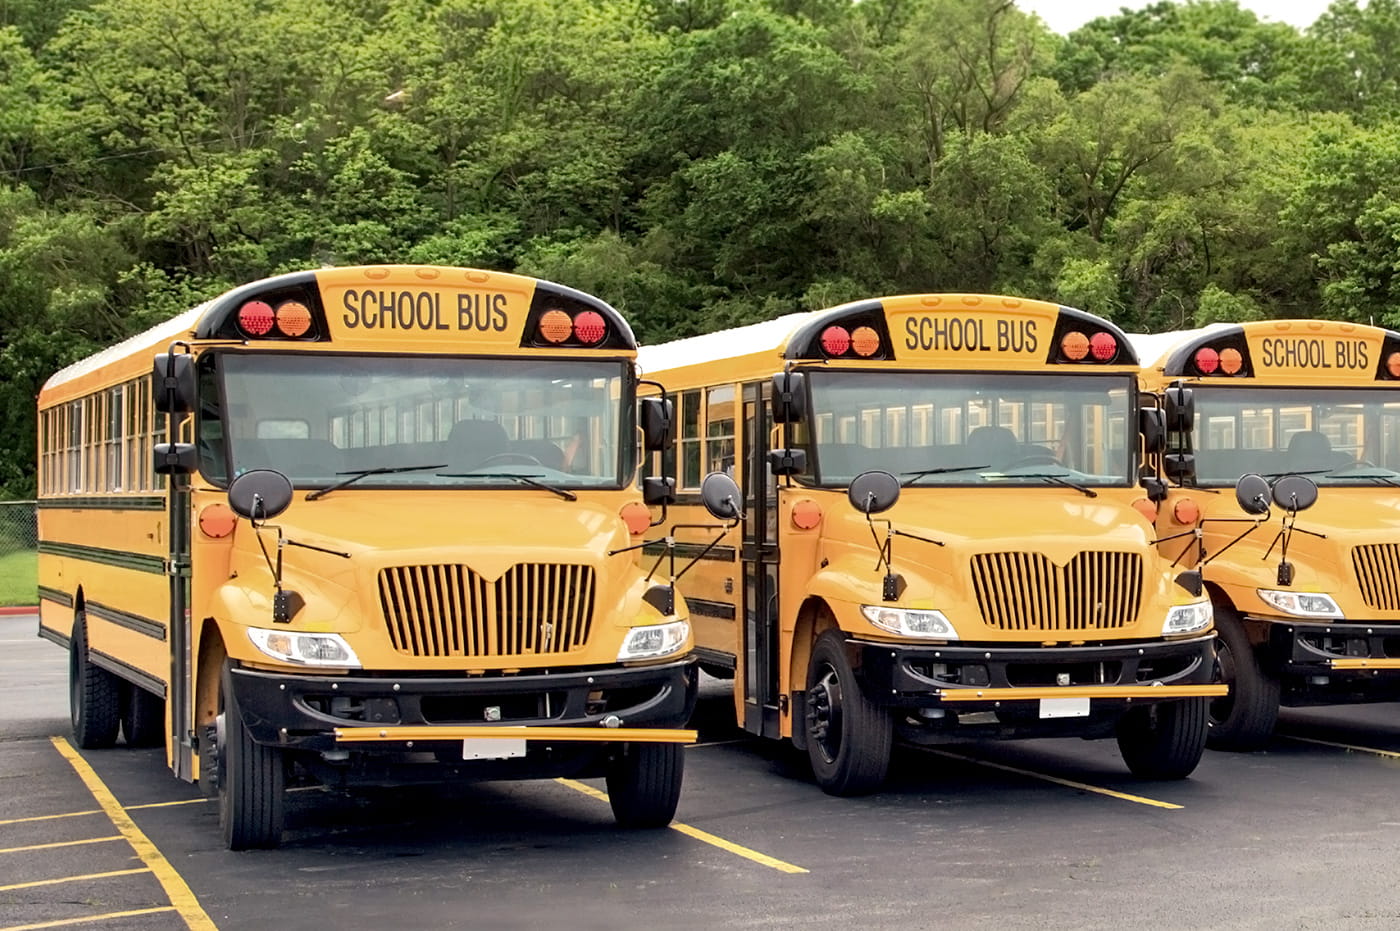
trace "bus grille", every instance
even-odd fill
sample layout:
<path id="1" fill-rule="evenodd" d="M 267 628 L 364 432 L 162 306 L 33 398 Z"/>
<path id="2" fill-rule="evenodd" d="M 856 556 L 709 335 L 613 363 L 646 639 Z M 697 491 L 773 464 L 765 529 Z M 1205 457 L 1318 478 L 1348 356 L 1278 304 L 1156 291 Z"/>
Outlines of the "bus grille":
<path id="1" fill-rule="evenodd" d="M 1355 547 L 1352 552 L 1354 568 L 1364 602 L 1370 608 L 1382 610 L 1400 610 L 1400 544 L 1375 544 Z"/>
<path id="2" fill-rule="evenodd" d="M 386 568 L 379 573 L 379 598 L 394 648 L 402 654 L 424 657 L 503 657 L 572 652 L 584 648 L 589 638 L 594 598 L 594 571 L 588 566 L 551 564 L 517 564 L 495 581 L 487 581 L 466 566 L 449 564 Z"/>
<path id="3" fill-rule="evenodd" d="M 1061 568 L 1040 553 L 1008 552 L 975 555 L 972 564 L 974 588 L 984 622 L 992 628 L 1014 631 L 1080 631 L 1124 628 L 1134 622 L 1140 604 L 1142 567 L 1139 554 L 1112 552 L 1081 552 Z"/>

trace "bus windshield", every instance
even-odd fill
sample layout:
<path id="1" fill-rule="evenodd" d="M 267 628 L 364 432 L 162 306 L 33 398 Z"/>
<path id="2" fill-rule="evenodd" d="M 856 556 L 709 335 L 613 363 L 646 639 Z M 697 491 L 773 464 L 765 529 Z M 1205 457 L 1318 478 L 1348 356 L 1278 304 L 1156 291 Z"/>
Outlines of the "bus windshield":
<path id="1" fill-rule="evenodd" d="M 814 462 L 817 483 L 842 486 L 862 470 L 879 469 L 891 472 L 907 485 L 1046 484 L 1054 480 L 1100 486 L 1126 486 L 1132 482 L 1130 413 L 1135 393 L 1134 379 L 1128 375 L 1068 376 L 1061 374 L 993 374 L 987 373 L 808 371 L 813 413 L 798 430 Z"/>
<path id="2" fill-rule="evenodd" d="M 531 478 L 555 487 L 621 487 L 623 472 L 621 435 L 626 368 L 621 361 L 547 360 L 223 353 L 216 365 L 204 364 L 198 430 L 202 473 L 217 483 L 252 469 L 274 468 L 288 475 L 296 487 L 325 488 L 363 471 L 354 488 L 379 485 L 449 487 L 527 487 Z"/>
<path id="3" fill-rule="evenodd" d="M 1200 385 L 1195 389 L 1196 413 L 1194 436 L 1197 484 L 1232 484 L 1244 473 L 1254 472 L 1270 476 L 1290 472 L 1305 473 L 1321 485 L 1389 484 L 1400 482 L 1400 401 L 1396 392 L 1361 389 L 1240 388 L 1229 389 Z"/>

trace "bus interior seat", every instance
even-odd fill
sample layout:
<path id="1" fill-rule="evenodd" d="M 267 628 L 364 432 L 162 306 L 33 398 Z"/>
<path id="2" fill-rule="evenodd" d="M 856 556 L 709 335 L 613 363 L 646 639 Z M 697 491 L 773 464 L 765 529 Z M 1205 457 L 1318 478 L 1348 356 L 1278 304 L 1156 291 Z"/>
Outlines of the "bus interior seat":
<path id="1" fill-rule="evenodd" d="M 1333 450 L 1327 437 L 1318 431 L 1299 431 L 1290 438 L 1285 463 L 1289 471 L 1324 471 L 1333 469 L 1350 462 L 1350 456 Z"/>
<path id="2" fill-rule="evenodd" d="M 446 456 L 451 469 L 476 469 L 493 457 L 509 452 L 510 442 L 505 430 L 500 424 L 490 420 L 463 420 L 454 424 L 447 439 Z"/>
<path id="3" fill-rule="evenodd" d="M 1014 434 L 1008 428 L 997 426 L 982 426 L 974 429 L 968 434 L 965 443 L 966 454 L 969 460 L 968 465 L 985 466 L 996 468 L 1008 466 L 1022 457 L 1019 451 L 1020 445 Z"/>
<path id="4" fill-rule="evenodd" d="M 273 439 L 258 441 L 263 445 L 272 467 L 293 478 L 310 477 L 323 477 L 336 474 L 344 468 L 342 451 L 328 440 L 308 439 Z"/>

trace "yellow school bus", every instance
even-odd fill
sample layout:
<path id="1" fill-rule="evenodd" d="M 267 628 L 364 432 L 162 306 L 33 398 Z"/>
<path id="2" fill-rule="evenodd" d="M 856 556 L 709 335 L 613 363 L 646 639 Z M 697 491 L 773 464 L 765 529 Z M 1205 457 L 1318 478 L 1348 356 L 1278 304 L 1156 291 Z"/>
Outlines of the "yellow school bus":
<path id="1" fill-rule="evenodd" d="M 918 294 L 867 300 L 641 349 L 641 368 L 676 393 L 678 433 L 674 448 L 649 466 L 676 481 L 676 502 L 666 519 L 696 525 L 695 507 L 709 502 L 704 474 L 731 475 L 741 491 L 742 522 L 701 561 L 685 585 L 702 669 L 734 679 L 735 712 L 744 729 L 805 747 L 818 783 L 831 794 L 869 793 L 882 784 L 895 738 L 922 745 L 951 740 L 1048 736 L 1115 737 L 1132 772 L 1150 778 L 1185 778 L 1204 752 L 1207 700 L 1226 691 L 1211 682 L 1214 657 L 1210 602 L 1180 586 L 1156 549 L 1147 496 L 1137 480 L 1145 427 L 1152 443 L 1163 437 L 1157 410 L 1139 410 L 1137 360 L 1123 333 L 1104 319 L 1054 304 L 1000 295 Z M 704 534 L 698 530 L 675 544 L 700 547 Z"/>
<path id="2" fill-rule="evenodd" d="M 218 797 L 225 843 L 232 848 L 275 846 L 284 828 L 283 793 L 290 781 L 345 786 L 454 780 L 603 775 L 617 821 L 628 826 L 664 826 L 677 806 L 696 681 L 686 603 L 647 572 L 631 546 L 643 537 L 650 515 L 634 481 L 640 455 L 665 443 L 670 423 L 664 401 L 637 399 L 636 343 L 626 320 L 601 300 L 547 281 L 462 267 L 370 266 L 299 272 L 249 283 L 51 376 L 39 397 L 39 634 L 69 649 L 73 736 L 84 748 L 164 743 L 173 773 Z"/>
<path id="3" fill-rule="evenodd" d="M 1279 320 L 1133 338 L 1143 349 L 1145 385 L 1168 402 L 1191 409 L 1167 449 L 1174 486 L 1160 510 L 1159 531 L 1172 539 L 1162 547 L 1187 567 L 1198 564 L 1215 607 L 1220 671 L 1232 692 L 1211 704 L 1210 746 L 1243 751 L 1263 746 L 1274 728 L 1280 707 L 1400 700 L 1400 333 L 1363 325 L 1321 320 Z M 1233 543 L 1251 524 L 1232 495 L 1219 493 L 1249 472 L 1273 481 L 1302 474 L 1322 488 L 1308 513 L 1295 515 L 1276 505 L 1262 526 Z"/>

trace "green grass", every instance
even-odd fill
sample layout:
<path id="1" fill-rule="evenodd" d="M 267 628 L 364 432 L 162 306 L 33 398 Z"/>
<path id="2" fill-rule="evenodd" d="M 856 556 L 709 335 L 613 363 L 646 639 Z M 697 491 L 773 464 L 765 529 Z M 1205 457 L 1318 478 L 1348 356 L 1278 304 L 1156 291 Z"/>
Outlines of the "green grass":
<path id="1" fill-rule="evenodd" d="M 0 555 L 0 606 L 26 605 L 37 605 L 37 553 L 33 551 L 19 551 Z"/>

